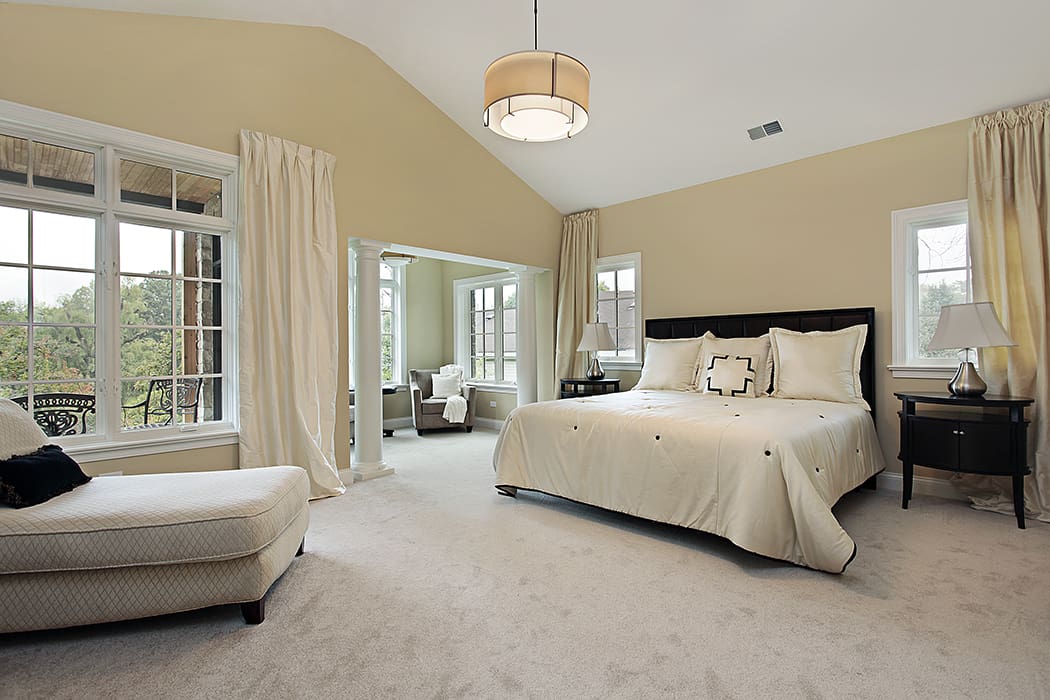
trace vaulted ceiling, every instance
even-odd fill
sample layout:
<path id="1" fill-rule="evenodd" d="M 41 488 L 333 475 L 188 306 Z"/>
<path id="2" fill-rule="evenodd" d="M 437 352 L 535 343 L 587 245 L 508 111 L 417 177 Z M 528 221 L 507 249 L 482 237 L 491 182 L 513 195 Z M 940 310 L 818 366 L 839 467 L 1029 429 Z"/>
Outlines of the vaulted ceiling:
<path id="1" fill-rule="evenodd" d="M 532 48 L 532 3 L 527 0 L 382 0 L 47 0 L 47 4 L 327 27 L 367 46 L 560 211 L 569 212 L 639 198 L 939 124 L 1050 96 L 1050 2 L 1043 0 L 884 0 L 758 0 L 716 3 L 693 0 L 541 0 L 539 4 L 539 48 L 565 52 L 582 60 L 591 71 L 590 126 L 573 140 L 551 143 L 523 143 L 504 140 L 481 126 L 482 78 L 487 63 L 504 54 Z M 785 132 L 751 142 L 746 129 L 778 119 Z"/>

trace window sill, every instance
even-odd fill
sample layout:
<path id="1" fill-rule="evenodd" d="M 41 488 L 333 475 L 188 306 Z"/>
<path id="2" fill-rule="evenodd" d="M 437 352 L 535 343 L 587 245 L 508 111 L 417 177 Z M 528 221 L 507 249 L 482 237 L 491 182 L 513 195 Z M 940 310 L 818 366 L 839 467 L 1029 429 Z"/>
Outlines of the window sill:
<path id="1" fill-rule="evenodd" d="M 601 364 L 604 369 L 634 371 L 640 371 L 643 363 L 635 361 L 622 361 L 600 360 Z"/>
<path id="2" fill-rule="evenodd" d="M 473 386 L 476 390 L 493 393 L 517 394 L 517 389 L 516 385 L 498 384 L 489 384 L 473 382 L 467 382 L 468 386 Z"/>
<path id="3" fill-rule="evenodd" d="M 232 429 L 218 429 L 213 431 L 196 433 L 160 436 L 153 438 L 136 440 L 132 442 L 116 442 L 70 445 L 64 445 L 60 439 L 55 442 L 63 446 L 64 451 L 75 457 L 76 461 L 85 463 L 197 449 L 238 444 L 239 433 Z"/>
<path id="4" fill-rule="evenodd" d="M 896 365 L 888 365 L 887 368 L 891 371 L 893 378 L 932 379 L 940 379 L 949 380 L 953 378 L 958 368 L 958 364 L 950 366 Z"/>

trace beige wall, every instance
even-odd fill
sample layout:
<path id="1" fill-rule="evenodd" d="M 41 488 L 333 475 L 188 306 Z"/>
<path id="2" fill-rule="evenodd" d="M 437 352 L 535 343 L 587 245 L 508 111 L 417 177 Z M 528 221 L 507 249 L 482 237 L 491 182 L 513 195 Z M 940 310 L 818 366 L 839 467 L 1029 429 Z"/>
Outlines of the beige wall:
<path id="1" fill-rule="evenodd" d="M 324 29 L 7 4 L 0 6 L 0 98 L 234 154 L 240 128 L 259 130 L 324 149 L 337 156 L 335 191 L 340 232 L 339 275 L 345 281 L 347 273 L 346 239 L 357 236 L 551 268 L 556 265 L 561 222 L 560 214 L 365 47 Z M 160 470 L 192 460 L 203 468 L 234 459 L 230 450 L 204 450 L 151 458 Z M 348 406 L 337 401 L 337 461 L 342 468 L 349 465 Z M 347 289 L 342 282 L 338 290 L 339 338 L 347 338 Z M 341 397 L 348 393 L 348 350 L 344 342 L 338 350 Z M 96 463 L 100 471 L 120 470 L 120 463 Z"/>
<path id="2" fill-rule="evenodd" d="M 943 381 L 894 380 L 885 368 L 891 358 L 891 210 L 966 198 L 967 122 L 956 122 L 731 178 L 604 208 L 600 214 L 600 256 L 642 251 L 644 316 L 653 317 L 864 306 L 876 308 L 877 425 L 889 469 L 898 472 L 896 414 L 899 404 L 892 392 L 908 389 L 943 390 Z M 634 384 L 637 373 L 623 373 L 625 387 Z"/>

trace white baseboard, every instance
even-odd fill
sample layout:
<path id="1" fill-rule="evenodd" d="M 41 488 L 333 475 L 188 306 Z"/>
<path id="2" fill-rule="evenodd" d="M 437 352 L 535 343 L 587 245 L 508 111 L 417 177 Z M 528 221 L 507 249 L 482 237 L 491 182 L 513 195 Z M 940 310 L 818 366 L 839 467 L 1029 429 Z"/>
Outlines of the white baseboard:
<path id="1" fill-rule="evenodd" d="M 957 490 L 948 480 L 921 476 L 913 476 L 913 495 L 919 495 L 932 496 L 954 500 L 967 501 L 966 497 Z M 878 484 L 880 488 L 884 488 L 896 493 L 903 493 L 903 475 L 899 473 L 882 472 L 878 477 Z"/>
<path id="2" fill-rule="evenodd" d="M 400 429 L 413 427 L 413 420 L 411 416 L 388 419 L 384 419 L 383 423 L 383 427 L 387 429 Z M 499 431 L 501 429 L 504 421 L 502 420 L 475 416 L 474 422 L 476 426 Z"/>

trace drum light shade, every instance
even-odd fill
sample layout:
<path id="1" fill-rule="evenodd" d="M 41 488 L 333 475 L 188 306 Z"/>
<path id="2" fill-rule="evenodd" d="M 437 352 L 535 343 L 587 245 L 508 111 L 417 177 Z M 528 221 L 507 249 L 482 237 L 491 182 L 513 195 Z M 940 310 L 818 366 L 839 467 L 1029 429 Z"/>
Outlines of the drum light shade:
<path id="1" fill-rule="evenodd" d="M 570 138 L 584 129 L 588 122 L 589 90 L 590 73 L 584 64 L 568 55 L 555 52 L 533 50 L 514 53 L 502 57 L 490 63 L 485 73 L 484 106 L 483 122 L 485 126 L 501 136 L 517 140 L 542 142 Z"/>

